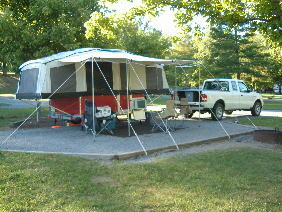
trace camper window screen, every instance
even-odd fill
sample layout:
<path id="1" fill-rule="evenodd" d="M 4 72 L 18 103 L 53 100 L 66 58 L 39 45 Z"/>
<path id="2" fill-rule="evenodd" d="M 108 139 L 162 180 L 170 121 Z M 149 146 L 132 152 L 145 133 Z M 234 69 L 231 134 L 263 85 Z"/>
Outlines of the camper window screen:
<path id="1" fill-rule="evenodd" d="M 99 62 L 96 64 L 97 63 L 93 63 L 94 71 L 94 80 L 95 92 L 102 94 L 111 94 L 110 91 L 110 90 L 103 76 L 104 75 L 111 88 L 113 88 L 113 82 L 112 63 L 110 62 Z M 90 92 L 91 92 L 92 88 L 92 66 L 91 62 L 87 62 L 85 66 L 86 67 L 86 71 L 87 91 Z M 101 74 L 100 70 L 102 71 L 103 75 Z M 98 63 L 98 67 L 97 65 Z"/>
<path id="2" fill-rule="evenodd" d="M 154 67 L 146 67 L 146 75 L 147 89 L 163 89 L 163 84 L 162 73 L 162 69 L 161 69 Z"/>
<path id="3" fill-rule="evenodd" d="M 76 74 L 72 75 L 75 71 L 75 64 L 71 64 L 69 65 L 63 66 L 50 69 L 51 85 L 51 89 L 53 93 L 54 92 L 60 87 L 60 89 L 56 92 L 58 93 L 71 92 L 75 92 L 76 90 Z"/>
<path id="4" fill-rule="evenodd" d="M 38 78 L 39 69 L 29 69 L 21 72 L 20 79 L 20 84 L 18 93 L 21 94 L 25 93 L 29 95 L 24 97 L 27 98 L 33 99 L 35 96 L 37 86 L 37 82 Z"/>
<path id="5" fill-rule="evenodd" d="M 126 70 L 126 65 L 125 63 L 121 63 L 120 66 L 120 76 L 124 76 L 122 77 L 121 78 L 121 90 L 126 90 L 127 85 L 127 81 L 126 76 L 127 75 Z"/>

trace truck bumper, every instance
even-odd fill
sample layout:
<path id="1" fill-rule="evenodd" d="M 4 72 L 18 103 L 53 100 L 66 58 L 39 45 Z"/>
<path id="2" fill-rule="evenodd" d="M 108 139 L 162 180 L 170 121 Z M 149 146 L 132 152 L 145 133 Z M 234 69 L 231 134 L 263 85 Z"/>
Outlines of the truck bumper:
<path id="1" fill-rule="evenodd" d="M 204 106 L 202 105 L 198 106 L 200 105 L 190 105 L 191 109 L 194 111 L 199 111 L 200 109 L 200 111 L 204 110 Z"/>

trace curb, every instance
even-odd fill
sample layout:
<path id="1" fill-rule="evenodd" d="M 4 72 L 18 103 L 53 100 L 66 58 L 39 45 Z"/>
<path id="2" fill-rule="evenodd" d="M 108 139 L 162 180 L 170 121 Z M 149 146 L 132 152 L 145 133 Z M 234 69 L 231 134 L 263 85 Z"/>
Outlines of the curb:
<path id="1" fill-rule="evenodd" d="M 229 137 L 227 136 L 224 136 L 220 137 L 208 139 L 197 141 L 180 144 L 178 144 L 179 149 L 181 149 L 189 147 L 198 146 L 205 143 L 216 142 L 225 140 L 229 139 Z M 125 160 L 133 158 L 138 156 L 142 156 L 146 155 L 144 151 L 137 151 L 133 152 L 130 152 L 119 154 L 114 155 L 114 159 L 119 160 Z M 149 156 L 150 153 L 151 154 L 165 150 L 171 149 L 175 149 L 175 145 L 169 145 L 171 146 L 167 146 L 158 148 L 150 149 L 146 150 Z M 253 134 L 253 131 L 248 131 L 250 132 L 239 133 L 231 135 L 230 134 L 230 138 L 231 138 L 237 137 L 241 135 L 246 135 Z"/>
<path id="2" fill-rule="evenodd" d="M 31 151 L 11 150 L 4 150 L 2 151 L 11 152 L 31 153 L 44 154 L 57 154 L 70 155 L 84 157 L 100 160 L 122 160 L 120 161 L 126 160 L 140 156 L 144 156 L 146 155 L 144 151 L 139 151 L 129 152 L 117 154 L 106 154 L 86 153 L 81 153 L 61 152 L 53 152 L 35 151 Z M 223 136 L 219 137 L 202 140 L 178 144 L 179 149 L 181 149 L 189 147 L 198 146 L 202 144 L 214 142 L 217 142 L 229 139 L 229 137 L 227 136 Z M 148 155 L 165 150 L 172 149 L 176 149 L 175 145 L 169 145 L 171 146 L 167 146 L 158 148 L 149 149 L 145 151 L 148 153 Z M 230 135 L 230 138 L 239 137 L 237 136 L 253 134 L 253 131 L 247 131 L 249 132 L 238 133 Z"/>

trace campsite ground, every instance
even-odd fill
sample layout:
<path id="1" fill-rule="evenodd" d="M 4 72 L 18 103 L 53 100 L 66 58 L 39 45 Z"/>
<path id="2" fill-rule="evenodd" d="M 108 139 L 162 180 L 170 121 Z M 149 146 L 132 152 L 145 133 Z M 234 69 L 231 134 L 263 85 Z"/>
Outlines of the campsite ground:
<path id="1" fill-rule="evenodd" d="M 239 137 L 218 142 L 206 143 L 199 146 L 195 146 L 191 148 L 182 149 L 181 151 L 173 151 L 167 150 L 158 152 L 153 154 L 148 157 L 137 157 L 127 161 L 149 161 L 157 157 L 165 157 L 169 156 L 173 154 L 185 153 L 186 151 L 191 152 L 197 152 L 209 150 L 213 149 L 233 147 L 240 146 L 250 146 L 256 148 L 265 148 L 275 150 L 275 145 L 264 144 L 254 141 L 252 135 L 241 135 Z M 43 129 L 50 129 L 53 125 L 64 127 L 62 126 L 67 126 L 65 122 L 58 120 L 55 124 L 54 119 L 44 117 L 40 122 L 36 122 L 36 118 L 32 118 L 27 121 L 20 129 L 36 129 L 34 128 Z M 17 81 L 17 77 L 15 75 L 11 75 L 5 76 L 1 75 L 0 80 L 1 93 L 7 93 L 9 91 L 14 90 Z M 4 95 L 5 98 L 1 97 L 1 103 L 7 104 L 9 108 L 13 108 L 34 107 L 26 102 L 19 101 L 14 99 L 14 95 Z M 277 116 L 276 112 L 282 113 L 278 111 L 263 111 L 263 116 Z M 139 128 L 144 131 L 138 131 L 139 135 L 150 133 L 150 128 L 145 128 L 144 126 Z M 210 120 L 209 115 L 201 116 L 205 122 Z M 234 121 L 234 117 L 229 117 L 230 121 Z M 13 130 L 8 126 L 6 126 L 6 130 Z M 194 121 L 197 117 L 197 114 L 194 115 Z M 281 148 L 278 148 L 278 151 L 281 151 Z M 5 106 L 1 106 L 1 108 L 5 108 Z M 6 102 L 3 100 L 10 101 L 5 103 Z"/>
<path id="2" fill-rule="evenodd" d="M 81 131 L 80 126 L 66 127 L 66 123 L 62 121 L 58 121 L 55 126 L 62 126 L 53 130 L 54 119 L 44 118 L 38 124 L 35 119 L 28 120 L 1 148 L 3 150 L 34 152 L 43 152 L 72 153 L 89 158 L 93 158 L 95 154 L 99 155 L 98 161 L 104 163 L 113 160 L 108 157 L 102 155 L 117 154 L 127 154 L 136 151 L 140 151 L 140 146 L 134 136 L 126 137 L 126 129 L 122 135 L 120 128 L 116 131 L 115 136 L 107 134 L 97 136 L 97 141 L 93 143 L 91 135 Z M 236 128 L 241 131 L 247 129 L 250 133 L 237 136 L 222 140 L 221 137 L 224 133 L 218 136 L 219 139 L 207 140 L 208 138 L 216 137 L 218 132 L 223 131 L 219 125 L 208 117 L 204 118 L 200 121 L 195 117 L 187 120 L 188 128 L 184 129 L 180 129 L 172 133 L 173 138 L 178 142 L 187 141 L 196 142 L 203 140 L 205 141 L 199 144 L 182 148 L 178 152 L 174 147 L 157 151 L 146 156 L 135 155 L 132 159 L 126 159 L 125 162 L 133 163 L 138 162 L 150 162 L 160 158 L 168 157 L 179 154 L 185 154 L 196 153 L 211 150 L 244 147 L 258 148 L 267 149 L 275 151 L 282 151 L 280 145 L 263 143 L 255 141 L 251 133 L 253 129 L 249 127 L 241 127 L 238 124 L 230 123 L 235 117 L 226 117 L 222 123 L 226 128 L 228 132 L 233 131 L 237 133 Z M 151 126 L 147 125 L 142 125 L 136 124 L 134 127 L 142 142 L 146 149 L 152 149 L 167 145 L 171 146 L 173 143 L 167 134 L 161 132 L 157 133 L 150 133 Z M 10 135 L 12 129 L 8 127 L 9 131 L 3 132 L 1 137 L 3 141 Z M 204 128 L 206 133 L 201 133 Z M 239 119 L 245 116 L 240 116 Z M 214 127 L 218 130 L 213 130 Z"/>

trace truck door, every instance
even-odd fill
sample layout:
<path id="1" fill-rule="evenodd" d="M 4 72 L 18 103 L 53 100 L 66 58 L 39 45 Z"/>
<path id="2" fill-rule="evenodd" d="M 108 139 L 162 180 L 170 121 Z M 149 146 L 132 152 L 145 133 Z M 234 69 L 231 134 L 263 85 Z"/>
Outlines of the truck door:
<path id="1" fill-rule="evenodd" d="M 232 96 L 232 104 L 231 108 L 234 109 L 240 109 L 240 94 L 237 83 L 235 82 L 237 81 L 231 81 L 232 90 L 231 88 Z"/>
<path id="2" fill-rule="evenodd" d="M 253 105 L 254 104 L 253 99 L 253 94 L 245 84 L 244 82 L 239 81 L 238 84 L 240 95 L 240 105 L 242 109 L 250 109 Z"/>

